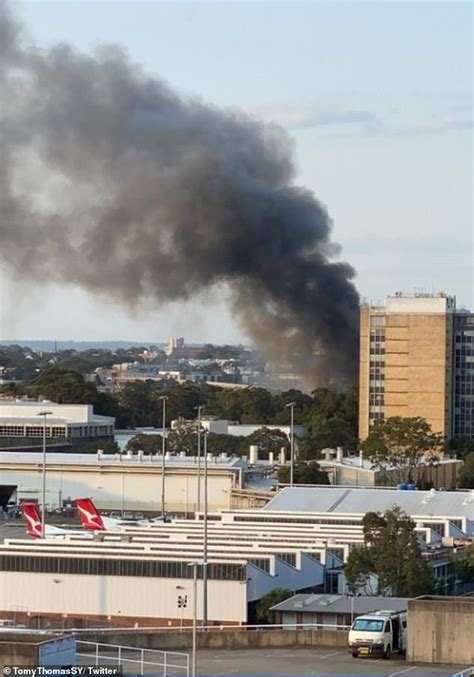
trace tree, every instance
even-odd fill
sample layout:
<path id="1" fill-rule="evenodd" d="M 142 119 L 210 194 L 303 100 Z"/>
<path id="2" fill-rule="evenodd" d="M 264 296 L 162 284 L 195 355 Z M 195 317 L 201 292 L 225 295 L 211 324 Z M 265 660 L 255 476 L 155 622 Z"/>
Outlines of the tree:
<path id="1" fill-rule="evenodd" d="M 423 557 L 417 541 L 414 522 L 400 508 L 397 507 L 382 514 L 370 512 L 365 515 L 363 520 L 364 546 L 351 550 L 345 569 L 345 574 L 349 587 L 354 591 L 360 587 L 369 584 L 369 588 L 364 591 L 371 594 L 371 581 L 375 577 L 377 581 L 376 594 L 409 597 L 432 593 L 435 589 L 435 581 L 432 569 Z"/>
<path id="2" fill-rule="evenodd" d="M 117 443 L 111 440 L 95 440 L 86 444 L 80 448 L 80 453 L 96 453 L 100 450 L 106 454 L 114 454 L 120 451 L 119 447 Z"/>
<path id="3" fill-rule="evenodd" d="M 435 463 L 443 442 L 441 436 L 432 432 L 431 427 L 422 417 L 404 418 L 398 416 L 375 421 L 368 437 L 360 445 L 363 455 L 371 461 L 376 468 L 383 470 L 395 470 L 395 480 L 399 482 L 415 482 L 420 468 L 426 465 Z"/>
<path id="4" fill-rule="evenodd" d="M 466 437 L 459 438 L 454 438 L 450 440 L 446 448 L 450 455 L 456 455 L 457 457 L 462 459 L 466 457 L 470 452 L 474 452 L 474 439 L 470 439 Z"/>
<path id="5" fill-rule="evenodd" d="M 241 454 L 248 454 L 249 448 L 251 445 L 255 445 L 259 447 L 259 451 L 263 452 L 263 456 L 268 459 L 269 452 L 273 452 L 277 456 L 283 446 L 287 451 L 289 448 L 289 440 L 287 435 L 279 429 L 271 429 L 264 427 L 257 430 L 250 435 L 242 439 L 242 443 Z"/>
<path id="6" fill-rule="evenodd" d="M 317 462 L 313 461 L 314 462 L 297 462 L 294 467 L 294 475 L 293 479 L 295 484 L 321 484 L 328 485 L 330 484 L 327 473 L 322 470 Z M 278 482 L 288 484 L 290 481 L 290 468 L 287 464 L 286 466 L 281 466 L 278 471 Z"/>
<path id="7" fill-rule="evenodd" d="M 464 463 L 458 478 L 458 486 L 461 488 L 474 489 L 474 452 L 470 452 L 465 458 Z"/>
<path id="8" fill-rule="evenodd" d="M 98 393 L 94 384 L 86 381 L 82 375 L 77 372 L 65 370 L 56 366 L 52 366 L 45 370 L 27 386 L 27 391 L 30 396 L 49 399 L 54 402 L 71 404 L 84 403 L 95 403 L 97 399 Z"/>
<path id="9" fill-rule="evenodd" d="M 292 591 L 281 587 L 274 589 L 263 597 L 261 599 L 257 604 L 256 609 L 256 619 L 258 624 L 270 624 L 274 622 L 274 616 L 275 612 L 271 611 L 271 607 L 276 605 L 289 598 L 293 595 Z"/>
<path id="10" fill-rule="evenodd" d="M 149 434 L 139 433 L 129 439 L 126 446 L 126 450 L 134 452 L 141 450 L 146 454 L 152 454 L 161 453 L 162 445 L 162 436 L 158 434 Z"/>
<path id="11" fill-rule="evenodd" d="M 354 387 L 344 393 L 337 393 L 326 388 L 320 388 L 312 392 L 312 404 L 307 410 L 303 421 L 307 428 L 307 434 L 300 444 L 300 454 L 302 458 L 311 459 L 319 457 L 321 450 L 328 447 L 335 448 L 339 446 L 344 449 L 356 450 L 358 442 L 358 398 L 357 391 Z"/>
<path id="12" fill-rule="evenodd" d="M 474 544 L 472 544 L 462 553 L 457 553 L 451 557 L 451 560 L 454 568 L 456 579 L 463 583 L 474 583 Z"/>

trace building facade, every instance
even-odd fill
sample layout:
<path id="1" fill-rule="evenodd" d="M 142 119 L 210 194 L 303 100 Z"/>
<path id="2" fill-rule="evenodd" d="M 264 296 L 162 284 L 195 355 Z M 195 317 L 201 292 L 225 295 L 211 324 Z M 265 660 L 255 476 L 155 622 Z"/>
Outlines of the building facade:
<path id="1" fill-rule="evenodd" d="M 34 446 L 35 442 L 39 445 L 45 432 L 49 445 L 53 442 L 63 442 L 73 447 L 77 447 L 95 440 L 113 440 L 115 431 L 115 418 L 95 414 L 91 404 L 59 404 L 49 401 L 12 400 L 0 402 L 0 447 L 7 446 Z M 42 412 L 47 412 L 46 420 L 42 417 Z"/>
<path id="2" fill-rule="evenodd" d="M 85 496 L 92 497 L 100 509 L 160 513 L 163 478 L 163 459 L 161 455 L 125 454 L 84 454 L 68 452 L 47 454 L 46 503 L 50 510 L 67 504 L 76 498 Z M 165 456 L 165 485 L 166 511 L 183 514 L 193 513 L 203 506 L 204 488 L 203 460 L 199 469 L 196 457 L 169 456 Z M 42 453 L 0 452 L 0 475 L 2 482 L 16 486 L 19 501 L 40 501 L 42 492 Z M 229 507 L 233 489 L 243 489 L 246 464 L 239 458 L 226 458 L 213 456 L 208 459 L 208 506 L 210 511 Z M 198 492 L 198 474 L 200 479 L 200 489 Z"/>
<path id="3" fill-rule="evenodd" d="M 374 420 L 396 416 L 425 418 L 435 432 L 449 439 L 456 437 L 474 437 L 474 315 L 456 308 L 455 298 L 442 294 L 418 294 L 411 296 L 398 294 L 387 298 L 385 306 L 362 305 L 360 316 L 359 437 L 365 439 Z"/>

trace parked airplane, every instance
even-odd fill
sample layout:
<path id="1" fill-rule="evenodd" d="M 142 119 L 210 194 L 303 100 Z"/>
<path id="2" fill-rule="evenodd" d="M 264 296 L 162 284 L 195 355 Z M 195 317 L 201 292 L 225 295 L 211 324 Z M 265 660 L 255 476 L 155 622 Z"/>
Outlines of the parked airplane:
<path id="1" fill-rule="evenodd" d="M 37 503 L 27 502 L 23 502 L 20 504 L 20 508 L 25 524 L 27 533 L 32 537 L 38 539 L 44 538 L 48 539 L 63 538 L 68 535 L 74 534 L 77 535 L 83 533 L 81 530 L 65 529 L 46 524 L 44 536 L 43 537 L 42 522 Z"/>
<path id="2" fill-rule="evenodd" d="M 96 531 L 101 530 L 112 531 L 116 531 L 120 530 L 121 526 L 129 525 L 145 527 L 155 522 L 163 522 L 161 517 L 150 520 L 144 519 L 138 520 L 123 518 L 114 518 L 99 514 L 99 513 L 91 498 L 80 498 L 75 501 L 79 514 L 80 518 L 85 529 Z"/>

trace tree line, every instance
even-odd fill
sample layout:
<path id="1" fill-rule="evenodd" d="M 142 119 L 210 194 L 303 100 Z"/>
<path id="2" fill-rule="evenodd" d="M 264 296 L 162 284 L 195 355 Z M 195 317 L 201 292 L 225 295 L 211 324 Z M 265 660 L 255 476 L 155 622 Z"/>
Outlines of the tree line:
<path id="1" fill-rule="evenodd" d="M 420 488 L 427 488 L 416 472 L 422 465 L 436 464 L 439 453 L 443 449 L 464 459 L 465 463 L 459 477 L 459 486 L 474 489 L 474 441 L 464 440 L 445 442 L 424 419 L 395 417 L 375 421 L 368 438 L 359 444 L 358 437 L 358 401 L 356 388 L 340 393 L 322 387 L 309 394 L 293 389 L 283 392 L 273 393 L 262 387 L 231 389 L 189 382 L 157 381 L 134 382 L 127 384 L 116 394 L 101 392 L 79 372 L 52 365 L 30 381 L 4 386 L 2 392 L 39 398 L 46 398 L 59 403 L 92 403 L 96 414 L 115 416 L 117 428 L 161 427 L 163 414 L 162 396 L 166 394 L 166 427 L 174 420 L 191 421 L 196 420 L 198 407 L 202 408 L 203 417 L 224 419 L 242 423 L 261 424 L 263 429 L 246 438 L 227 435 L 208 435 L 209 453 L 247 454 L 249 445 L 256 443 L 265 457 L 271 451 L 278 455 L 281 447 L 288 447 L 288 438 L 282 432 L 265 429 L 269 425 L 288 426 L 290 419 L 289 403 L 294 403 L 294 424 L 306 426 L 306 436 L 297 442 L 299 462 L 320 459 L 322 449 L 341 447 L 347 451 L 360 450 L 373 467 L 383 471 L 390 469 L 392 478 L 386 483 L 403 482 L 418 483 Z M 197 447 L 192 430 L 184 422 L 170 436 L 168 449 L 190 453 Z M 161 444 L 159 440 L 144 436 L 133 442 L 133 446 L 147 450 Z M 295 482 L 307 482 L 308 476 L 316 476 L 315 469 L 309 470 L 300 465 L 295 470 Z"/>

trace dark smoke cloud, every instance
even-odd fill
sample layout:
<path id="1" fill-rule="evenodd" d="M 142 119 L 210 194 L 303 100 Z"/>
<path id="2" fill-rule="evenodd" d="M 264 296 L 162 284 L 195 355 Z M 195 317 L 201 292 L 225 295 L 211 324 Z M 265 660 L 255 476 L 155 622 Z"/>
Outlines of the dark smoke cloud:
<path id="1" fill-rule="evenodd" d="M 179 95 L 164 82 L 148 76 L 117 47 L 102 48 L 89 57 L 62 43 L 46 52 L 26 45 L 20 29 L 2 4 L 0 8 L 1 260 L 17 274 L 38 281 L 69 283 L 133 306 L 150 297 L 158 303 L 185 299 L 221 283 L 229 285 L 233 308 L 243 328 L 271 360 L 287 361 L 312 385 L 351 378 L 357 361 L 358 295 L 352 282 L 354 272 L 349 265 L 332 260 L 338 249 L 330 240 L 331 221 L 311 192 L 295 185 L 291 140 L 281 127 L 261 123 L 239 112 L 224 110 Z"/>

